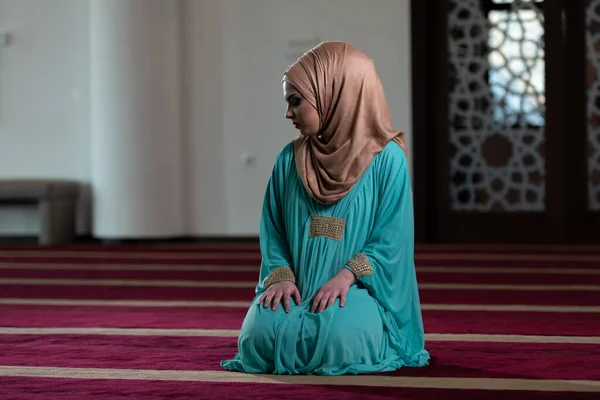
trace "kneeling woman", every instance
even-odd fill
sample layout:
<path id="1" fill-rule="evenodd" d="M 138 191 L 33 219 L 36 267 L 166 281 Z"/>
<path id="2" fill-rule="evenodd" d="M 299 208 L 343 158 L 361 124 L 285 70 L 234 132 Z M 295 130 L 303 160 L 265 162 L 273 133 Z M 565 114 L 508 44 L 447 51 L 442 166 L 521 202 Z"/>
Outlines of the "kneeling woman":
<path id="1" fill-rule="evenodd" d="M 243 322 L 235 358 L 221 363 L 225 369 L 247 373 L 336 375 L 385 372 L 405 367 L 420 367 L 428 365 L 430 356 L 424 348 L 424 333 L 414 263 L 413 215 L 412 194 L 402 132 L 393 129 L 384 91 L 372 60 L 349 44 L 341 42 L 325 42 L 308 52 L 286 71 L 283 81 L 284 98 L 288 104 L 286 115 L 300 132 L 300 136 L 278 154 L 266 191 L 260 229 L 262 264 L 255 298 Z"/>

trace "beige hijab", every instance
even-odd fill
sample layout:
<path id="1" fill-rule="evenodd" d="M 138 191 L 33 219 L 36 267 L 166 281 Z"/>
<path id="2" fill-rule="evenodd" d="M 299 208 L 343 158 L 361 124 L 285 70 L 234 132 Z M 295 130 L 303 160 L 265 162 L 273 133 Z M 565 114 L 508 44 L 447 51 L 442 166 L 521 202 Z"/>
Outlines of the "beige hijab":
<path id="1" fill-rule="evenodd" d="M 301 136 L 294 141 L 296 167 L 303 184 L 313 199 L 323 204 L 331 204 L 346 196 L 368 167 L 373 159 L 386 145 L 390 140 L 395 140 L 406 153 L 403 131 L 393 130 L 391 117 L 382 85 L 372 60 L 350 44 L 342 42 L 324 42 L 306 53 L 284 73 L 284 81 L 288 81 L 318 112 L 320 119 L 320 130 L 318 135 L 309 137 Z"/>

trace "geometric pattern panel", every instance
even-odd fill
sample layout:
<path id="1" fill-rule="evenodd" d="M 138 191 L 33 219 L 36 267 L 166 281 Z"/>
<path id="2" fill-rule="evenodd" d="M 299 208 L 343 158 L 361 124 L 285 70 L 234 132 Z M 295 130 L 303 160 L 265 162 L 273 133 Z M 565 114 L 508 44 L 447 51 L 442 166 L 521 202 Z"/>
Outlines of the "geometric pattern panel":
<path id="1" fill-rule="evenodd" d="M 600 72 L 600 0 L 588 0 L 586 11 L 586 56 L 587 106 L 588 160 L 588 209 L 595 211 L 600 211 L 600 80 L 599 76 Z"/>
<path id="2" fill-rule="evenodd" d="M 448 120 L 450 154 L 449 165 L 451 206 L 453 210 L 482 212 L 497 211 L 543 211 L 545 207 L 545 87 L 544 16 L 537 1 L 515 0 L 451 0 L 448 15 L 448 65 L 449 69 Z"/>

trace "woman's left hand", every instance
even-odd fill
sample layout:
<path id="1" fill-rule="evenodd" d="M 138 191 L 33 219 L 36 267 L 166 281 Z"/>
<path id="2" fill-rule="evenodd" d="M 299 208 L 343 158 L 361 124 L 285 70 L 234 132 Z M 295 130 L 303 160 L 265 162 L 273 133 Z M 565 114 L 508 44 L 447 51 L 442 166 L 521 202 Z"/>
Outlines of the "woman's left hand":
<path id="1" fill-rule="evenodd" d="M 320 288 L 313 300 L 311 311 L 313 313 L 317 310 L 322 313 L 327 307 L 332 305 L 339 296 L 340 299 L 340 307 L 344 307 L 346 300 L 346 296 L 350 287 L 355 281 L 354 274 L 344 267 L 338 274 Z"/>

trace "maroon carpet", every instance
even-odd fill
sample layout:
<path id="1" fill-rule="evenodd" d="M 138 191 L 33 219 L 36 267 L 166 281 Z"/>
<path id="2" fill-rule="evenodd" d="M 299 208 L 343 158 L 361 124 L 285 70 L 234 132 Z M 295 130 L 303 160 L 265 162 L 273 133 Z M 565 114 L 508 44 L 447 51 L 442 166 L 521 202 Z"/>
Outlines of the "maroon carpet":
<path id="1" fill-rule="evenodd" d="M 592 247 L 547 249 L 516 246 L 503 250 L 496 246 L 418 247 L 417 265 L 428 349 L 435 359 L 430 367 L 417 370 L 406 369 L 376 376 L 360 376 L 347 383 L 336 378 L 312 379 L 301 384 L 293 377 L 272 377 L 267 381 L 222 371 L 218 361 L 233 356 L 236 349 L 236 330 L 240 328 L 257 279 L 259 252 L 254 244 L 223 243 L 207 245 L 200 244 L 115 247 L 87 246 L 65 246 L 53 249 L 21 246 L 0 249 L 0 399 L 146 399 L 150 398 L 241 399 L 289 398 L 412 399 L 600 399 L 600 250 Z M 135 329 L 139 331 L 97 331 L 101 328 Z M 64 331 L 48 331 L 43 328 L 60 328 Z M 442 336 L 462 334 L 477 336 Z"/>

